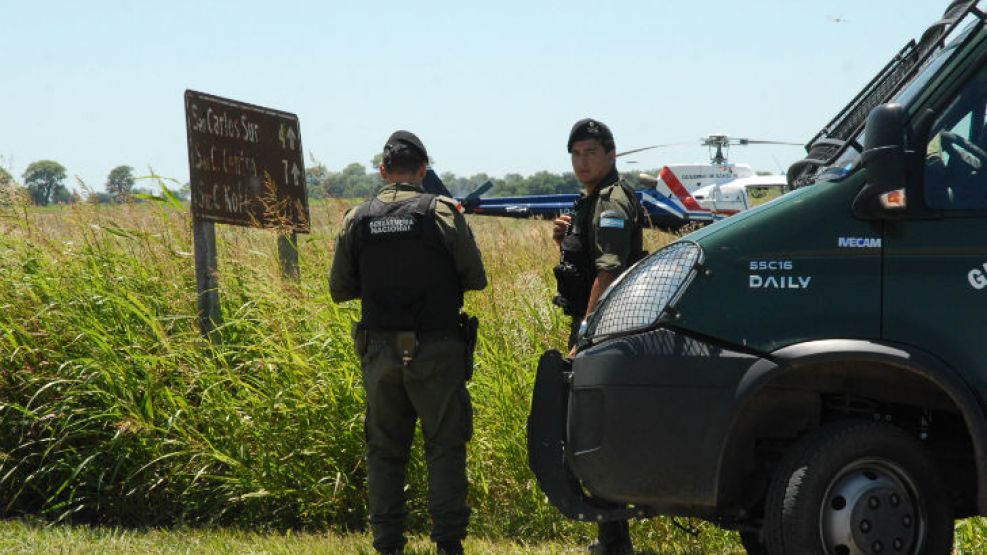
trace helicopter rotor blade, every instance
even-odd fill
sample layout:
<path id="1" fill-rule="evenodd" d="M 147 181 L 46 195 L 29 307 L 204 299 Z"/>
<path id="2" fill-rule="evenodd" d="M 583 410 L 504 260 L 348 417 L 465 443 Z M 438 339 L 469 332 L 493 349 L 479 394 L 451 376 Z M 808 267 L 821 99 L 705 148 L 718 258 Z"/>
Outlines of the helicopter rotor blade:
<path id="1" fill-rule="evenodd" d="M 774 145 L 805 146 L 801 143 L 731 137 L 725 134 L 719 133 L 699 138 L 700 145 L 712 148 L 716 148 L 717 154 L 714 158 L 719 163 L 726 163 L 726 157 L 724 153 L 730 146 L 735 145 L 743 146 L 752 145 Z M 685 142 L 662 144 L 638 148 L 617 153 L 616 157 L 621 157 L 627 155 L 660 148 L 690 145 L 695 145 L 693 141 Z"/>
<path id="2" fill-rule="evenodd" d="M 422 188 L 428 193 L 438 195 L 451 196 L 450 192 L 436 172 L 432 168 L 428 168 L 422 182 Z"/>
<path id="3" fill-rule="evenodd" d="M 755 140 L 743 138 L 736 139 L 732 139 L 737 141 L 737 144 L 743 146 L 757 144 L 769 144 L 780 145 L 801 146 L 805 145 L 802 143 L 788 142 L 784 141 L 762 140 Z"/>
<path id="4" fill-rule="evenodd" d="M 617 153 L 616 156 L 620 157 L 631 154 L 645 151 L 654 149 L 688 145 L 695 144 L 691 142 L 684 142 L 664 144 L 654 145 L 630 150 Z"/>
<path id="5" fill-rule="evenodd" d="M 468 197 L 480 197 L 488 191 L 493 187 L 493 183 L 491 180 L 487 180 L 476 188 L 476 189 L 469 194 Z"/>
<path id="6" fill-rule="evenodd" d="M 468 213 L 472 213 L 475 208 L 480 205 L 480 197 L 494 186 L 492 180 L 487 180 L 471 192 L 464 198 L 462 199 L 461 203 L 464 209 Z"/>

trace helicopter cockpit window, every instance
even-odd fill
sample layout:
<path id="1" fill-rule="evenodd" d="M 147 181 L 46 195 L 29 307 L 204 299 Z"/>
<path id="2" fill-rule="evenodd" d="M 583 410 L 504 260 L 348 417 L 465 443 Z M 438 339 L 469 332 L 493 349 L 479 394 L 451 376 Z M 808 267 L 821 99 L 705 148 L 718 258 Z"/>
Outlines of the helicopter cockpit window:
<path id="1" fill-rule="evenodd" d="M 955 210 L 987 209 L 987 66 L 985 66 L 966 84 L 932 127 L 927 144 L 924 177 L 924 193 L 926 204 L 932 209 Z"/>

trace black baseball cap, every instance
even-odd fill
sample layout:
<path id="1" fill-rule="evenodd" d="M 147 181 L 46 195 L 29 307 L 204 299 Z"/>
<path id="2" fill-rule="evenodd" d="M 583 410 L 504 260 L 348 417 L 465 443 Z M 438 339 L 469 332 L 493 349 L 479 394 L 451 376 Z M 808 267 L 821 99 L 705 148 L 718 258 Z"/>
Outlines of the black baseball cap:
<path id="1" fill-rule="evenodd" d="M 414 134 L 405 130 L 397 130 L 388 139 L 384 146 L 383 151 L 385 155 L 389 153 L 395 152 L 406 148 L 410 149 L 420 155 L 423 161 L 428 161 L 428 154 L 421 140 Z"/>
<path id="2" fill-rule="evenodd" d="M 603 143 L 608 140 L 613 141 L 613 135 L 610 129 L 603 122 L 590 118 L 584 118 L 575 123 L 569 135 L 567 146 L 568 152 L 571 152 L 573 143 L 577 141 L 592 139 L 596 139 Z"/>

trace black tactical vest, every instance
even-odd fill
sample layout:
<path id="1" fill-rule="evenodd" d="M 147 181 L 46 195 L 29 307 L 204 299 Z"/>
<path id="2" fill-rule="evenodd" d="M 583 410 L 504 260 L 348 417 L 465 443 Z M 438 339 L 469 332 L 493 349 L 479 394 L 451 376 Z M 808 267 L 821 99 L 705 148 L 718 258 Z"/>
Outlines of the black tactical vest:
<path id="1" fill-rule="evenodd" d="M 593 220 L 596 204 L 600 198 L 595 191 L 592 195 L 581 197 L 575 203 L 570 232 L 565 235 L 561 244 L 561 260 L 555 271 L 559 293 L 554 302 L 563 308 L 564 312 L 576 319 L 584 318 L 596 274 L 595 261 L 592 255 L 595 238 Z M 637 214 L 632 216 L 633 231 L 627 268 L 647 254 L 643 251 L 643 223 L 646 216 L 636 194 L 631 187 L 621 180 L 617 182 L 637 209 Z M 616 178 L 616 171 L 612 177 Z"/>
<path id="2" fill-rule="evenodd" d="M 359 271 L 363 316 L 362 323 L 370 330 L 434 331 L 456 328 L 463 299 L 462 289 L 452 256 L 442 241 L 435 222 L 434 195 L 423 194 L 404 201 L 387 203 L 375 198 L 360 207 L 354 224 L 358 232 L 356 248 Z"/>

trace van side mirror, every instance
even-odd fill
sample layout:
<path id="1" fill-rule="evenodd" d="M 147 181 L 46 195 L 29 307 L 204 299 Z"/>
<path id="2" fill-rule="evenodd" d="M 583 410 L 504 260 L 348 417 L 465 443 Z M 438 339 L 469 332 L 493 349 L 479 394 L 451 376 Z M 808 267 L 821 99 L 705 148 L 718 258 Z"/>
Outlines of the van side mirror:
<path id="1" fill-rule="evenodd" d="M 851 209 L 854 216 L 861 219 L 869 220 L 892 218 L 904 211 L 907 200 L 905 193 L 907 177 L 906 135 L 907 131 L 905 107 L 899 104 L 883 104 L 874 108 L 869 114 L 865 130 L 864 149 L 862 153 L 860 163 L 867 173 L 867 181 L 853 201 Z"/>

